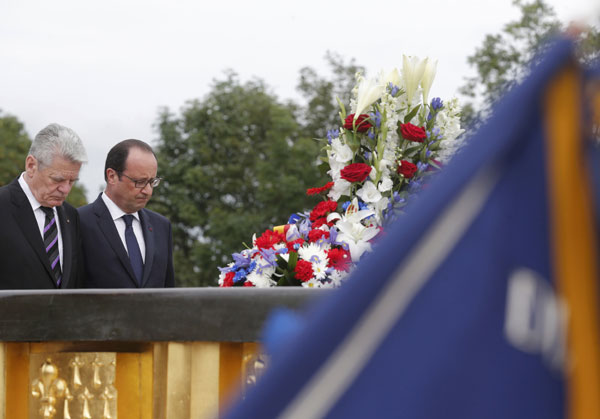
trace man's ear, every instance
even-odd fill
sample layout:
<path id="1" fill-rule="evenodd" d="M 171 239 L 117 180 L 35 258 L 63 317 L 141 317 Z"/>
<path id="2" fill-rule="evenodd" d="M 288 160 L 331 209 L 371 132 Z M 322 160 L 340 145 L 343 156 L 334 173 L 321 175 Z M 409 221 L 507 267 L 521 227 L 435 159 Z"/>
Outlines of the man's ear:
<path id="1" fill-rule="evenodd" d="M 119 181 L 118 177 L 119 177 L 117 172 L 113 169 L 111 168 L 107 168 L 106 171 L 107 183 L 110 184 L 114 184 Z"/>
<path id="2" fill-rule="evenodd" d="M 28 155 L 26 158 L 25 170 L 28 177 L 32 177 L 37 170 L 39 170 L 38 163 L 37 159 L 31 155 Z"/>

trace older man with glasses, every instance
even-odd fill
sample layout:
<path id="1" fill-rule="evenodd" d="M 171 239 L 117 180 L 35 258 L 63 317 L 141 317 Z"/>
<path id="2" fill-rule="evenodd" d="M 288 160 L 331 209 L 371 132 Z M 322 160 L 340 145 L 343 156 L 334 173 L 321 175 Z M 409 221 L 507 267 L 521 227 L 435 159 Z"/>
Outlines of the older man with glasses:
<path id="1" fill-rule="evenodd" d="M 160 184 L 161 178 L 157 177 L 157 160 L 151 147 L 144 142 L 132 138 L 119 143 L 110 150 L 107 156 L 104 175 L 107 184 L 105 189 L 94 202 L 78 209 L 80 215 L 87 288 L 161 288 L 174 286 L 174 273 L 172 251 L 172 235 L 171 224 L 167 218 L 145 208 L 155 188 Z"/>

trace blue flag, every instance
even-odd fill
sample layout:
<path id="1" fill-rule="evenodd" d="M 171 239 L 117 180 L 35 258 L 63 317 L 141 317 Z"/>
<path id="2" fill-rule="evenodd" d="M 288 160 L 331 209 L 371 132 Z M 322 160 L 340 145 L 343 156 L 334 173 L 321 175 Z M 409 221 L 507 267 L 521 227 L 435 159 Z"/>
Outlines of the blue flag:
<path id="1" fill-rule="evenodd" d="M 600 418 L 600 347 L 599 340 L 596 230 L 591 184 L 584 144 L 583 80 L 573 57 L 573 42 L 561 39 L 553 44 L 525 81 L 507 95 L 496 107 L 493 115 L 466 148 L 444 170 L 378 244 L 374 252 L 362 261 L 347 284 L 310 311 L 305 325 L 278 347 L 272 363 L 258 384 L 226 417 L 231 418 L 440 418 L 463 419 L 502 418 Z"/>

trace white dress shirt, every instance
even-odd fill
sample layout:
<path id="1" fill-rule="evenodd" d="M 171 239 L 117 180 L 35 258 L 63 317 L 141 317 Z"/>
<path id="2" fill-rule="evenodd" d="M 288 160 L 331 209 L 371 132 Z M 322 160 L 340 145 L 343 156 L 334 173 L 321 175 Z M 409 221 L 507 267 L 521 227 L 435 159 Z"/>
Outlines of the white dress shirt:
<path id="1" fill-rule="evenodd" d="M 18 180 L 19 184 L 27 197 L 32 208 L 36 219 L 43 243 L 44 235 L 45 220 L 46 216 L 44 212 L 41 208 L 41 205 L 34 196 L 24 178 L 25 172 L 23 172 Z M 61 268 L 64 266 L 63 261 L 63 244 L 60 224 L 56 208 L 54 206 L 53 210 L 58 233 L 58 245 Z"/>
<path id="2" fill-rule="evenodd" d="M 128 252 L 125 235 L 126 224 L 122 216 L 128 214 L 122 210 L 103 192 L 101 196 L 111 215 L 114 222 L 120 238 L 126 251 Z M 141 223 L 138 212 L 136 212 L 131 214 L 134 218 L 132 222 L 132 227 L 139 246 L 143 261 L 145 263 L 145 243 Z"/>

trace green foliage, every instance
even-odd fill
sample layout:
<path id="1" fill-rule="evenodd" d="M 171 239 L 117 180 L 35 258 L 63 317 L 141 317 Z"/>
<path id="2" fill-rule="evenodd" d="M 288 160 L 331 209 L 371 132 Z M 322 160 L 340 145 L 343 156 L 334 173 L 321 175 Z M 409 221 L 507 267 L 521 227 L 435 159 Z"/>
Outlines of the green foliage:
<path id="1" fill-rule="evenodd" d="M 507 23 L 500 33 L 486 35 L 482 44 L 467 60 L 470 66 L 474 68 L 476 72 L 475 76 L 467 78 L 465 84 L 460 88 L 460 92 L 471 100 L 464 103 L 462 114 L 463 118 L 462 125 L 468 127 L 477 121 L 486 117 L 492 104 L 508 89 L 523 79 L 530 64 L 547 40 L 565 27 L 558 19 L 552 7 L 543 0 L 533 0 L 529 2 L 522 0 L 513 0 L 513 4 L 519 8 L 520 16 L 517 20 Z M 600 55 L 600 31 L 596 28 L 592 27 L 582 33 L 578 40 L 578 53 L 582 62 L 589 62 Z"/>
<path id="2" fill-rule="evenodd" d="M 285 223 L 291 213 L 312 207 L 315 201 L 302 193 L 308 188 L 326 183 L 316 167 L 320 144 L 301 135 L 301 127 L 294 116 L 293 107 L 279 102 L 259 79 L 241 84 L 234 72 L 228 72 L 224 80 L 216 80 L 205 99 L 188 101 L 178 116 L 165 109 L 161 111 L 156 124 L 159 135 L 157 151 L 160 175 L 166 180 L 155 191 L 149 207 L 168 217 L 173 224 L 174 256 L 178 286 L 216 285 L 218 266 L 223 266 L 231 260 L 231 253 L 240 251 L 244 242 L 250 243 L 253 233 Z"/>
<path id="3" fill-rule="evenodd" d="M 31 142 L 22 123 L 16 117 L 4 114 L 0 111 L 0 186 L 6 185 L 16 178 L 24 169 L 24 164 Z"/>
<path id="4" fill-rule="evenodd" d="M 338 97 L 341 103 L 346 104 L 350 103 L 351 92 L 355 84 L 355 73 L 360 72 L 365 73 L 364 67 L 357 65 L 352 58 L 347 64 L 340 55 L 327 51 L 325 58 L 331 73 L 329 77 L 320 76 L 312 67 L 305 67 L 300 70 L 300 78 L 297 88 L 307 101 L 307 106 L 300 111 L 300 118 L 302 122 L 304 135 L 310 138 L 325 138 L 327 130 L 339 127 L 340 123 Z"/>
<path id="5" fill-rule="evenodd" d="M 0 186 L 8 184 L 23 172 L 27 154 L 31 144 L 31 140 L 25 130 L 24 126 L 16 117 L 4 114 L 0 110 Z M 86 204 L 85 189 L 82 185 L 76 185 L 72 189 L 67 199 L 67 201 L 76 207 Z"/>

